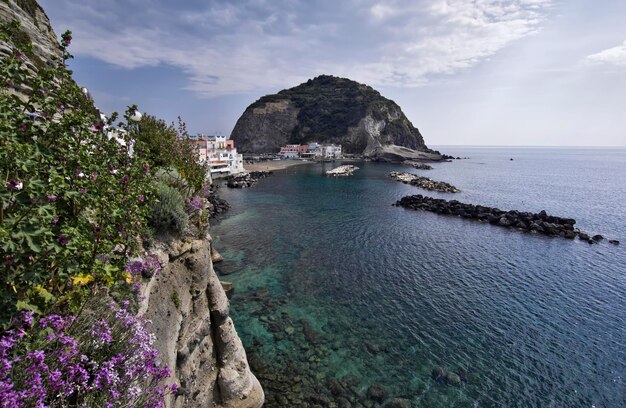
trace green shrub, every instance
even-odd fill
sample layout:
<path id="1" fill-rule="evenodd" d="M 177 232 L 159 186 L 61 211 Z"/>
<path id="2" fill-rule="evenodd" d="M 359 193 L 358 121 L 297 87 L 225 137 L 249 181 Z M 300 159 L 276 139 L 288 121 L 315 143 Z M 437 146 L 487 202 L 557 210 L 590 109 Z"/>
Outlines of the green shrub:
<path id="1" fill-rule="evenodd" d="M 133 137 L 137 140 L 141 150 L 146 154 L 148 159 L 152 161 L 154 165 L 158 167 L 175 169 L 178 175 L 182 176 L 187 181 L 186 188 L 180 192 L 185 196 L 189 196 L 201 189 L 207 174 L 207 167 L 200 162 L 195 148 L 189 140 L 185 125 L 179 117 L 178 131 L 173 125 L 168 125 L 162 120 L 146 114 L 138 124 L 133 127 Z"/>
<path id="2" fill-rule="evenodd" d="M 185 206 L 183 198 L 178 190 L 163 183 L 159 183 L 156 188 L 156 199 L 152 202 L 149 219 L 150 225 L 155 229 L 157 233 L 170 232 L 181 232 L 187 227 L 189 219 L 188 215 L 185 210 Z"/>
<path id="3" fill-rule="evenodd" d="M 109 136 L 106 129 L 113 121 L 103 122 L 90 99 L 73 80 L 63 61 L 59 60 L 41 70 L 34 76 L 26 69 L 23 52 L 14 44 L 13 54 L 0 59 L 0 181 L 0 257 L 2 277 L 0 281 L 0 323 L 6 322 L 18 310 L 33 310 L 42 314 L 51 309 L 76 311 L 92 285 L 110 286 L 125 280 L 124 268 L 128 260 L 138 249 L 137 237 L 146 224 L 151 192 L 152 169 L 142 156 L 140 150 L 126 148 L 135 144 L 127 123 L 122 123 L 123 132 L 119 133 L 123 143 Z M 60 46 L 65 58 L 69 58 L 66 48 L 72 38 L 67 31 Z M 28 101 L 15 89 L 30 89 Z"/>
<path id="4" fill-rule="evenodd" d="M 188 181 L 179 174 L 175 169 L 171 168 L 162 168 L 157 171 L 155 175 L 158 182 L 169 186 L 176 189 L 180 192 L 183 199 L 187 199 L 191 197 L 193 190 L 189 185 Z"/>

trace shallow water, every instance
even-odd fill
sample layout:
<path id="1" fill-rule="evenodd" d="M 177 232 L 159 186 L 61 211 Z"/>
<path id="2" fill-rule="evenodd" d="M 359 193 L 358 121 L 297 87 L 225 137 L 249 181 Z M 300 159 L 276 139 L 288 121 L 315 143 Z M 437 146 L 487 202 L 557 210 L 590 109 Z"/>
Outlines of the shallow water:
<path id="1" fill-rule="evenodd" d="M 227 260 L 219 268 L 235 272 L 222 279 L 234 281 L 236 291 L 231 303 L 232 314 L 253 366 L 266 390 L 269 406 L 327 405 L 331 400 L 343 407 L 368 403 L 367 390 L 373 384 L 383 385 L 388 399 L 400 397 L 417 407 L 478 406 L 614 407 L 626 405 L 626 209 L 626 149 L 460 148 L 441 148 L 446 153 L 471 158 L 433 165 L 434 170 L 425 171 L 392 164 L 358 163 L 361 168 L 350 178 L 326 178 L 322 172 L 339 164 L 308 165 L 277 173 L 246 190 L 221 189 L 220 195 L 232 205 L 229 215 L 211 228 L 218 249 Z M 623 241 L 620 247 L 603 242 L 599 245 L 529 234 L 467 220 L 390 206 L 407 194 L 422 194 L 488 206 L 537 212 L 544 209 L 550 214 L 575 218 L 580 229 Z M 457 194 L 428 192 L 390 180 L 386 175 L 393 170 L 409 171 L 456 185 L 462 192 Z M 462 375 L 460 386 L 435 381 L 430 374 L 435 366 Z"/>

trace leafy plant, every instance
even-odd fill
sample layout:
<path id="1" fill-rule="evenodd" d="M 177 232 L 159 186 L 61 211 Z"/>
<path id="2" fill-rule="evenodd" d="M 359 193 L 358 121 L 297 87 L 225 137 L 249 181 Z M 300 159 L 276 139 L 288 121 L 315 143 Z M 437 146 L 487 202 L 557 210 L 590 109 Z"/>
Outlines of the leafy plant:
<path id="1" fill-rule="evenodd" d="M 150 180 L 152 170 L 135 140 L 129 118 L 134 112 L 134 108 L 128 110 L 118 132 L 111 127 L 116 117 L 103 121 L 91 100 L 73 80 L 62 59 L 40 69 L 35 77 L 26 68 L 22 51 L 16 47 L 12 55 L 0 60 L 0 215 L 0 259 L 2 263 L 0 295 L 0 322 L 6 322 L 18 309 L 42 312 L 54 306 L 76 310 L 81 303 L 91 282 L 107 286 L 125 279 L 124 267 L 137 248 L 137 237 L 145 224 L 148 208 L 147 201 L 153 195 Z M 65 58 L 70 58 L 67 48 L 71 41 L 71 34 L 66 31 L 59 46 Z M 21 89 L 29 89 L 28 98 L 22 93 Z"/>
<path id="2" fill-rule="evenodd" d="M 152 204 L 149 218 L 151 226 L 158 232 L 181 232 L 186 228 L 189 220 L 189 216 L 185 210 L 185 204 L 183 198 L 178 190 L 163 183 L 159 183 L 156 188 L 156 197 Z"/>
<path id="3" fill-rule="evenodd" d="M 185 188 L 180 188 L 181 193 L 185 196 L 189 196 L 202 188 L 207 174 L 207 167 L 199 162 L 197 151 L 190 141 L 183 121 L 179 118 L 178 130 L 172 125 L 168 125 L 162 120 L 146 114 L 138 124 L 133 127 L 133 134 L 137 140 L 140 147 L 145 154 L 157 167 L 174 169 L 186 181 Z"/>

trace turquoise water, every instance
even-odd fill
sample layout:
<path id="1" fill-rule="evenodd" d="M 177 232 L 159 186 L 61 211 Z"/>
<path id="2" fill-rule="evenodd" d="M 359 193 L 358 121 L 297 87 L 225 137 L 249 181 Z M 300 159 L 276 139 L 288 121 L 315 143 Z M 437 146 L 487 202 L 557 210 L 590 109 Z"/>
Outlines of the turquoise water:
<path id="1" fill-rule="evenodd" d="M 278 172 L 248 190 L 221 189 L 220 194 L 233 206 L 227 216 L 211 228 L 217 246 L 227 260 L 220 267 L 236 287 L 231 303 L 232 314 L 253 367 L 265 389 L 269 406 L 369 406 L 398 398 L 414 407 L 626 407 L 626 201 L 626 149 L 445 148 L 441 151 L 471 159 L 434 164 L 434 170 L 422 171 L 392 164 L 358 163 L 360 169 L 350 178 L 324 178 L 323 171 L 339 164 L 309 165 Z M 407 194 L 423 194 L 489 206 L 537 212 L 544 209 L 550 214 L 575 218 L 580 229 L 623 241 L 619 247 L 604 242 L 598 245 L 534 235 L 465 220 L 390 206 L 398 199 Z M 457 194 L 427 192 L 386 178 L 392 170 L 409 171 L 451 183 L 463 191 Z M 462 381 L 458 386 L 435 381 L 431 374 L 435 366 L 460 375 Z M 382 398 L 366 394 L 373 383 L 387 391 Z"/>

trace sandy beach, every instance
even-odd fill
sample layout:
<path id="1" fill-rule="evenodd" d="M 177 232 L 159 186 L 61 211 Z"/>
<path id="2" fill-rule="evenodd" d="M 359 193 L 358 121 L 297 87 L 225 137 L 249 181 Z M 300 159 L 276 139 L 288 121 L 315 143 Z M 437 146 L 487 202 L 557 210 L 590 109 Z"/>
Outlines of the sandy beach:
<path id="1" fill-rule="evenodd" d="M 258 162 L 251 164 L 244 164 L 244 169 L 247 171 L 273 171 L 282 170 L 291 167 L 299 165 L 309 164 L 316 163 L 313 161 L 291 160 L 270 160 L 268 161 L 264 161 Z"/>

